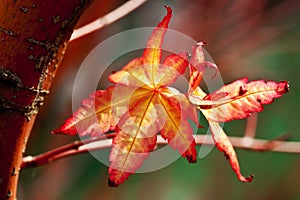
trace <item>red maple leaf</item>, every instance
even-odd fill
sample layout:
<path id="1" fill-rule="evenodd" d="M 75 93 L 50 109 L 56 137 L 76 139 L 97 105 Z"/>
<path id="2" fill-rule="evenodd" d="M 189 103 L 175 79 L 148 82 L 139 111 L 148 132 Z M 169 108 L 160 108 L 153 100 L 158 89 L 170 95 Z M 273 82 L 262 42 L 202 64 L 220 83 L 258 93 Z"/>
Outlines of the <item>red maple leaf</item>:
<path id="1" fill-rule="evenodd" d="M 215 144 L 220 151 L 224 153 L 225 157 L 229 160 L 232 168 L 240 181 L 249 182 L 253 180 L 253 175 L 245 177 L 241 174 L 239 165 L 236 154 L 230 141 L 218 122 L 227 122 L 232 120 L 241 119 L 248 117 L 255 112 L 259 112 L 263 110 L 263 104 L 269 104 L 273 102 L 274 98 L 278 98 L 288 91 L 288 84 L 285 80 L 278 83 L 271 81 L 267 81 L 261 80 L 248 82 L 247 78 L 237 80 L 229 84 L 222 87 L 218 90 L 208 95 L 198 86 L 200 83 L 206 67 L 216 67 L 215 64 L 205 61 L 205 57 L 203 51 L 203 47 L 204 43 L 199 43 L 193 47 L 193 52 L 190 64 L 190 77 L 189 100 L 201 111 L 208 121 Z"/>
<path id="2" fill-rule="evenodd" d="M 114 85 L 105 90 L 96 91 L 87 99 L 83 100 L 82 104 L 78 111 L 59 128 L 53 132 L 73 135 L 77 133 L 81 135 L 93 135 L 102 134 L 111 130 L 115 131 L 116 135 L 113 139 L 113 145 L 110 156 L 109 181 L 109 186 L 117 186 L 123 182 L 142 165 L 143 160 L 147 158 L 150 152 L 154 150 L 156 146 L 156 138 L 158 133 L 167 140 L 170 146 L 177 150 L 192 163 L 196 162 L 196 157 L 195 142 L 192 136 L 193 132 L 188 119 L 189 118 L 197 123 L 197 115 L 196 110 L 188 100 L 187 97 L 174 88 L 168 87 L 185 71 L 188 66 L 188 62 L 185 57 L 185 54 L 175 54 L 168 56 L 162 64 L 160 64 L 162 52 L 161 47 L 172 13 L 172 9 L 166 6 L 167 14 L 154 30 L 148 41 L 142 57 L 134 59 L 130 62 L 121 70 L 111 75 L 109 79 Z"/>

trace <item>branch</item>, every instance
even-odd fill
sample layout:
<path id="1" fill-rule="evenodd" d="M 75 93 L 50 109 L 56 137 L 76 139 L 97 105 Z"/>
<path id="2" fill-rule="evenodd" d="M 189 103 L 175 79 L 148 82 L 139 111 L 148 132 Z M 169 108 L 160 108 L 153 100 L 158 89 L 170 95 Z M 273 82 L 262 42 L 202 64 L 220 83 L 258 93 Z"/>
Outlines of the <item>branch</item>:
<path id="1" fill-rule="evenodd" d="M 92 138 L 80 141 L 76 141 L 66 145 L 57 148 L 41 154 L 33 157 L 34 156 L 27 156 L 23 158 L 21 166 L 21 169 L 29 167 L 33 167 L 42 165 L 47 164 L 55 160 L 65 157 L 86 152 L 90 150 L 90 149 L 85 147 L 88 145 L 94 142 L 112 138 L 115 136 L 115 133 L 109 133 L 111 134 L 107 134 L 97 137 L 92 137 Z M 102 149 L 107 147 L 105 147 L 101 148 L 100 146 L 97 148 Z"/>
<path id="2" fill-rule="evenodd" d="M 250 117 L 247 118 L 247 122 L 245 132 L 244 137 L 254 138 L 255 137 L 257 125 L 258 115 L 257 113 L 253 113 Z"/>
<path id="3" fill-rule="evenodd" d="M 88 24 L 81 27 L 75 30 L 72 35 L 70 41 L 72 41 L 91 33 L 100 29 L 120 19 L 128 14 L 133 11 L 147 1 L 148 0 L 130 0 L 111 12 L 104 16 L 93 21 Z"/>
<path id="4" fill-rule="evenodd" d="M 66 145 L 49 151 L 36 156 L 30 156 L 24 157 L 22 163 L 21 168 L 35 167 L 47 164 L 56 160 L 60 159 L 74 155 L 85 153 L 89 151 L 95 151 L 111 147 L 112 145 L 112 139 L 115 135 L 115 133 L 111 133 L 103 136 L 91 138 L 83 141 L 76 141 L 72 143 Z M 234 147 L 244 149 L 255 151 L 271 151 L 275 152 L 296 153 L 300 153 L 300 142 L 292 142 L 282 141 L 278 139 L 286 139 L 287 134 L 283 134 L 284 137 L 277 138 L 273 140 L 268 140 L 258 139 L 246 137 L 229 137 L 231 142 Z M 214 142 L 211 136 L 207 135 L 194 135 L 197 145 L 214 145 Z M 159 135 L 157 138 L 157 144 L 165 145 L 168 143 Z M 205 137 L 209 137 L 209 138 L 204 140 Z"/>
<path id="5" fill-rule="evenodd" d="M 1 161 L 0 168 L 0 199 L 16 199 L 20 165 L 21 164 L 24 151 L 38 112 L 44 101 L 44 96 L 49 93 L 50 87 L 54 80 L 54 77 L 63 57 L 68 41 L 80 17 L 94 0 L 77 1 L 71 0 L 58 1 L 48 0 L 41 1 L 31 0 L 18 1 L 6 0 L 0 0 L 0 35 L 1 40 L 0 51 L 0 123 L 0 157 Z"/>

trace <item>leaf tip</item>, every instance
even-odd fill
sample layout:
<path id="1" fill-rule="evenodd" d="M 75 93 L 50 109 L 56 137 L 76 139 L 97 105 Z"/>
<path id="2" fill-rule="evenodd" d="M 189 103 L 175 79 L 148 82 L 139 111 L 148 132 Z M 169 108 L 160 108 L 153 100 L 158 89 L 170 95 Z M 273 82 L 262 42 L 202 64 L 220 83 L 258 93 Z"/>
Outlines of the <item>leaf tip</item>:
<path id="1" fill-rule="evenodd" d="M 195 146 L 196 146 L 195 140 L 193 140 L 190 145 L 190 146 L 186 151 L 183 155 L 182 153 L 183 157 L 185 157 L 187 159 L 188 163 L 196 163 L 197 161 L 197 155 Z"/>
<path id="2" fill-rule="evenodd" d="M 59 134 L 61 132 L 57 129 L 56 129 L 52 131 L 51 130 L 51 134 Z"/>
<path id="3" fill-rule="evenodd" d="M 195 45 L 196 47 L 201 46 L 206 46 L 207 42 L 205 41 L 201 41 L 199 42 Z"/>
<path id="4" fill-rule="evenodd" d="M 289 92 L 289 82 L 287 81 L 280 81 L 278 85 L 278 91 L 277 92 L 281 94 L 283 94 Z"/>
<path id="5" fill-rule="evenodd" d="M 63 126 L 62 124 L 62 126 L 56 129 L 51 131 L 51 134 L 55 135 L 59 134 L 68 135 L 75 135 L 76 133 L 76 131 L 66 129 L 64 124 Z"/>
<path id="6" fill-rule="evenodd" d="M 74 118 L 70 118 L 66 120 L 64 124 L 63 124 L 58 128 L 51 131 L 51 134 L 59 134 L 68 135 L 72 135 L 72 136 L 77 134 L 77 130 L 75 126 L 74 125 Z"/>
<path id="7" fill-rule="evenodd" d="M 197 161 L 197 160 L 196 156 L 192 155 L 186 155 L 186 159 L 187 159 L 189 163 L 196 163 Z"/>
<path id="8" fill-rule="evenodd" d="M 172 10 L 171 7 L 167 6 L 165 6 L 166 10 L 167 10 L 167 14 L 170 15 L 172 14 Z"/>
<path id="9" fill-rule="evenodd" d="M 119 185 L 120 184 L 116 184 L 113 180 L 109 179 L 108 178 L 108 183 L 109 187 L 118 187 Z"/>
<path id="10" fill-rule="evenodd" d="M 254 177 L 254 175 L 253 174 L 249 175 L 251 176 L 245 177 L 241 175 L 237 178 L 240 180 L 240 181 L 249 183 L 252 182 L 252 181 Z"/>

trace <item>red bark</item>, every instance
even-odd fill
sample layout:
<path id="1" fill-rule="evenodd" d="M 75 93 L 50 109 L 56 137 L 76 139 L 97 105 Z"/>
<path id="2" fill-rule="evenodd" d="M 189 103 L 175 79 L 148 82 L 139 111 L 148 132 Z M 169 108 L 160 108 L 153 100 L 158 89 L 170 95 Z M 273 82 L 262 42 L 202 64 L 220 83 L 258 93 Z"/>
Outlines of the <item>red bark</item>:
<path id="1" fill-rule="evenodd" d="M 39 108 L 42 105 L 44 96 L 47 92 L 51 84 L 67 43 L 79 18 L 85 9 L 90 5 L 93 0 L 46 0 L 42 1 L 26 0 L 1 0 L 0 3 L 0 199 L 16 199 L 17 184 L 22 156 Z"/>

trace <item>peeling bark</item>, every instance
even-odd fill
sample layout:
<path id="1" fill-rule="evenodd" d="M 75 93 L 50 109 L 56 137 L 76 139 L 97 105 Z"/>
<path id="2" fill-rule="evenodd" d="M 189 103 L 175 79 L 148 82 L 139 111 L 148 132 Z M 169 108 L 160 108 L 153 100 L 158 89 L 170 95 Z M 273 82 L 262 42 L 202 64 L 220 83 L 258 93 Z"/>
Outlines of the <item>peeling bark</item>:
<path id="1" fill-rule="evenodd" d="M 93 0 L 46 0 L 42 1 L 26 0 L 1 0 L 0 3 L 0 199 L 16 199 L 17 184 L 22 156 L 39 108 L 43 104 L 44 96 L 47 94 L 65 50 L 67 42 L 70 37 L 79 18 L 85 9 L 90 5 Z"/>

